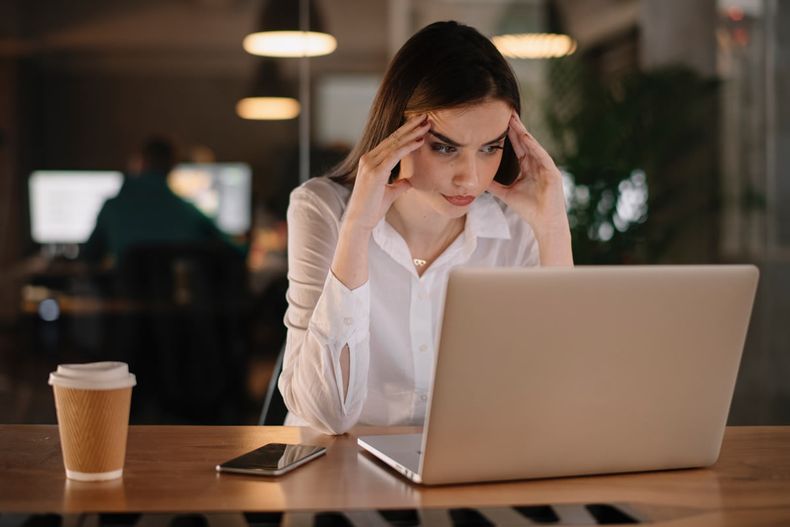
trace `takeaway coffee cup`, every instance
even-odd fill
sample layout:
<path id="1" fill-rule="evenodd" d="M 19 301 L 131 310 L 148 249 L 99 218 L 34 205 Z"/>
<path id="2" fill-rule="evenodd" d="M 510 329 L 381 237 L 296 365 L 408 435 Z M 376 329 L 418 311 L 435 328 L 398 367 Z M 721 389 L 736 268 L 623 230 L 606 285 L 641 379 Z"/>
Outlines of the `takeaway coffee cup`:
<path id="1" fill-rule="evenodd" d="M 96 362 L 96 363 L 60 365 L 49 377 L 49 383 L 53 387 L 63 457 L 67 478 L 83 481 L 96 481 L 116 479 L 122 476 L 125 456 L 132 386 L 136 385 L 136 377 L 128 371 L 128 364 L 120 362 Z"/>

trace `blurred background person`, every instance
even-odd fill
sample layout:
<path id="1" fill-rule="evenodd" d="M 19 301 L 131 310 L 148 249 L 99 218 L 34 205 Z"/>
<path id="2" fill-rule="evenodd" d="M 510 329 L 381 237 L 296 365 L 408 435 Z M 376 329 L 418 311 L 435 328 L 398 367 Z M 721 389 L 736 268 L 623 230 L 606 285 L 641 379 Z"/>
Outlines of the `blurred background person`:
<path id="1" fill-rule="evenodd" d="M 213 222 L 194 206 L 175 194 L 167 184 L 167 178 L 176 161 L 176 154 L 172 143 L 161 137 L 150 137 L 128 164 L 130 169 L 118 194 L 104 203 L 97 217 L 96 225 L 82 252 L 85 258 L 94 261 L 109 257 L 116 265 L 127 250 L 134 245 L 155 243 L 218 242 L 227 242 L 226 237 Z"/>

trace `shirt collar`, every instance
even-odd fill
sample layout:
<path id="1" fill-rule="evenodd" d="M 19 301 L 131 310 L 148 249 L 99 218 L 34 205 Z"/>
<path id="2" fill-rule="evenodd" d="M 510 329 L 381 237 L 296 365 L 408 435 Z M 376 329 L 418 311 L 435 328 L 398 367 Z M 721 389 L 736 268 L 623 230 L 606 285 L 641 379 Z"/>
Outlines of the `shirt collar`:
<path id="1" fill-rule="evenodd" d="M 471 204 L 467 214 L 463 236 L 463 248 L 464 258 L 468 258 L 476 247 L 478 238 L 490 238 L 511 239 L 511 234 L 501 203 L 488 193 L 483 193 Z M 405 266 L 413 271 L 408 247 L 403 239 L 392 226 L 382 219 L 373 230 L 373 238 L 377 245 L 397 261 L 402 262 Z"/>
<path id="2" fill-rule="evenodd" d="M 510 239 L 511 235 L 507 220 L 499 201 L 488 193 L 484 193 L 477 198 L 470 206 L 465 227 L 465 235 L 469 238 L 473 237 L 480 238 L 493 238 Z"/>

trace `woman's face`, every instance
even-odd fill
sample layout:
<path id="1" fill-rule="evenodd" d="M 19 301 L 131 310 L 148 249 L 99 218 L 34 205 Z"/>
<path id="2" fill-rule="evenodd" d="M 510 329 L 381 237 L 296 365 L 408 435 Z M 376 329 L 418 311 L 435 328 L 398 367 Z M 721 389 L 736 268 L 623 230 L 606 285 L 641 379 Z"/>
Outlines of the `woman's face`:
<path id="1" fill-rule="evenodd" d="M 440 110 L 429 113 L 431 127 L 422 146 L 401 160 L 400 177 L 409 179 L 413 189 L 406 194 L 412 195 L 444 216 L 459 217 L 467 212 L 470 204 L 487 189 L 495 176 L 502 158 L 504 142 L 512 109 L 505 101 L 489 100 L 472 106 Z"/>

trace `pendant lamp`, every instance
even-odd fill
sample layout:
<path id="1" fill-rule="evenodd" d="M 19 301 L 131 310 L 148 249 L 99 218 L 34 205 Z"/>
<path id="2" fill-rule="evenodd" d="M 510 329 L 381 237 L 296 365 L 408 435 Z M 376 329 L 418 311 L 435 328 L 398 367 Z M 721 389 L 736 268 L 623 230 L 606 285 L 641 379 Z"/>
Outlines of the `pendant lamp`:
<path id="1" fill-rule="evenodd" d="M 331 35 L 324 32 L 322 20 L 315 0 L 269 0 L 265 4 L 260 16 L 259 30 L 247 36 L 243 43 L 244 49 L 251 54 L 255 55 L 277 57 L 300 57 L 299 80 L 299 180 L 304 183 L 310 176 L 310 73 L 309 58 L 332 53 L 337 47 L 336 39 Z"/>
<path id="2" fill-rule="evenodd" d="M 500 25 L 500 33 L 492 37 L 492 41 L 503 55 L 510 58 L 525 59 L 545 59 L 562 57 L 573 54 L 577 48 L 577 43 L 571 36 L 561 33 L 558 13 L 552 0 L 547 0 L 545 4 L 541 2 L 516 2 L 507 9 Z"/>
<path id="3" fill-rule="evenodd" d="M 293 97 L 294 89 L 282 79 L 278 65 L 274 60 L 263 60 L 257 65 L 252 88 L 246 97 L 242 98 L 236 105 L 236 114 L 245 119 L 260 120 L 284 120 L 296 118 L 299 114 L 301 106 L 298 100 Z"/>
<path id="4" fill-rule="evenodd" d="M 315 4 L 315 0 L 309 0 L 308 13 L 308 24 L 305 29 L 300 19 L 300 0 L 269 0 L 262 11 L 257 31 L 250 34 L 243 40 L 243 47 L 249 54 L 276 57 L 310 57 L 326 55 L 332 53 L 337 47 L 336 38 L 324 31 L 323 22 Z"/>

